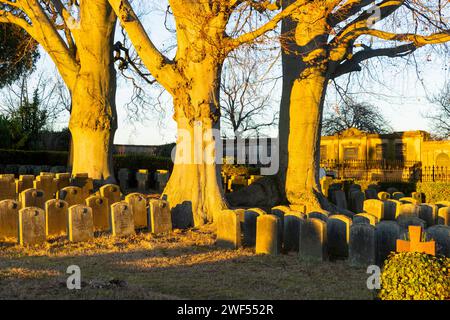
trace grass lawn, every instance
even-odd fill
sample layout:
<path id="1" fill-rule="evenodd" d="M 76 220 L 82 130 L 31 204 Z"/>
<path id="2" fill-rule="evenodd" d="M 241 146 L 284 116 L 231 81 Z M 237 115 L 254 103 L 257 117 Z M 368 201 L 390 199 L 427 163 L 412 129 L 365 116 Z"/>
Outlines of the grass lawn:
<path id="1" fill-rule="evenodd" d="M 342 262 L 316 263 L 300 261 L 295 254 L 276 256 L 267 256 L 255 255 L 250 248 L 233 251 L 219 249 L 214 246 L 214 232 L 212 225 L 203 228 L 184 231 L 177 231 L 169 235 L 157 236 L 145 233 L 125 238 L 115 238 L 105 235 L 84 243 L 70 243 L 62 239 L 55 239 L 43 246 L 28 248 L 6 243 L 0 244 L 0 299 L 373 299 L 373 293 L 366 288 L 367 273 L 365 269 L 353 268 Z M 77 265 L 81 268 L 82 280 L 82 290 L 71 290 L 66 289 L 67 269 L 69 265 Z"/>

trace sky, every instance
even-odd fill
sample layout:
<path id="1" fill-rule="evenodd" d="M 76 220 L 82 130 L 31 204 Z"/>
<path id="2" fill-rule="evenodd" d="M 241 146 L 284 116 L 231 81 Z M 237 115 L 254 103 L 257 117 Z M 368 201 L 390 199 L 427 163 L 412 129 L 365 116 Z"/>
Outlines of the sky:
<path id="1" fill-rule="evenodd" d="M 430 112 L 434 106 L 427 98 L 438 93 L 443 87 L 446 79 L 450 79 L 450 72 L 448 66 L 448 61 L 442 61 L 442 57 L 437 54 L 418 54 L 417 57 L 420 68 L 419 74 L 414 66 L 406 66 L 404 60 L 397 59 L 384 63 L 375 62 L 370 74 L 363 72 L 356 76 L 360 78 L 360 83 L 352 86 L 352 97 L 361 102 L 366 102 L 376 105 L 395 131 L 422 130 L 431 131 L 430 124 L 423 116 Z M 131 96 L 131 84 L 122 79 L 118 83 L 117 99 L 118 119 L 118 129 L 115 136 L 114 144 L 156 145 L 174 142 L 176 133 L 176 125 L 172 118 L 172 108 L 170 96 L 165 96 L 164 115 L 156 111 L 143 111 L 138 122 L 130 116 L 125 107 Z M 164 18 L 164 11 L 157 11 L 145 15 L 144 24 L 148 30 L 150 37 L 159 48 L 163 48 L 171 36 L 165 29 L 162 22 Z M 57 73 L 51 59 L 43 51 L 35 75 L 44 73 L 52 75 Z M 331 87 L 327 95 L 327 104 L 332 105 L 340 101 Z M 59 118 L 54 128 L 59 129 L 68 125 L 68 114 Z M 274 96 L 279 97 L 281 93 L 281 80 L 274 91 Z M 271 137 L 277 137 L 277 128 L 272 128 L 266 134 Z M 272 108 L 275 112 L 279 107 L 278 99 L 274 99 Z"/>

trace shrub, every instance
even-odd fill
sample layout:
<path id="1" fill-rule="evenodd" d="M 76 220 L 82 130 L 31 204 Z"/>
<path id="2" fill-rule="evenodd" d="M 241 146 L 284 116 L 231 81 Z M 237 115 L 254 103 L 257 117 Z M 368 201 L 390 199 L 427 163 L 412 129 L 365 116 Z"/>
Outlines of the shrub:
<path id="1" fill-rule="evenodd" d="M 222 173 L 223 173 L 227 176 L 233 176 L 231 175 L 240 176 L 245 176 L 249 177 L 251 175 L 259 175 L 260 173 L 260 169 L 243 165 L 227 164 L 226 163 L 222 165 Z"/>
<path id="2" fill-rule="evenodd" d="M 115 171 L 119 170 L 121 168 L 127 168 L 131 170 L 147 169 L 150 171 L 155 171 L 159 169 L 172 170 L 173 166 L 172 158 L 150 156 L 143 154 L 128 154 L 126 155 L 114 155 L 113 160 Z"/>
<path id="3" fill-rule="evenodd" d="M 383 300 L 437 300 L 450 299 L 450 259 L 443 257 L 436 257 L 422 253 L 412 252 L 404 253 L 392 253 L 386 261 L 381 277 L 381 290 L 378 296 Z"/>
<path id="4" fill-rule="evenodd" d="M 68 152 L 46 151 L 34 151 L 12 150 L 6 150 L 2 149 L 0 152 L 0 163 L 3 164 L 32 165 L 38 165 L 61 166 L 66 166 L 68 158 Z"/>
<path id="5" fill-rule="evenodd" d="M 425 201 L 428 203 L 433 203 L 444 200 L 450 200 L 450 183 L 446 182 L 422 182 L 417 184 L 417 192 L 422 192 L 425 196 Z"/>

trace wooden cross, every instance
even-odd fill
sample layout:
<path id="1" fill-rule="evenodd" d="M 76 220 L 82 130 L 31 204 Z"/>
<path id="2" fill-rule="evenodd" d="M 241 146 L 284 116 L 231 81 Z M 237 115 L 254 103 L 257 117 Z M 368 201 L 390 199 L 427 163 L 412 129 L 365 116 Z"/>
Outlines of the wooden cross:
<path id="1" fill-rule="evenodd" d="M 417 252 L 430 254 L 435 256 L 435 241 L 421 242 L 421 232 L 422 230 L 420 226 L 409 226 L 410 241 L 402 240 L 397 240 L 397 252 Z"/>

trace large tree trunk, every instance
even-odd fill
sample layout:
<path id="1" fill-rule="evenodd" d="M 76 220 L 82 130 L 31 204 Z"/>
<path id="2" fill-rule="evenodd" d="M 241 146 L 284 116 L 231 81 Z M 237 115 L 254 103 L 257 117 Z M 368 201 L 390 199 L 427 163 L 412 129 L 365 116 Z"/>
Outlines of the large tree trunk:
<path id="1" fill-rule="evenodd" d="M 183 68 L 185 76 L 190 81 L 179 86 L 174 95 L 174 105 L 175 113 L 174 117 L 178 127 L 178 136 L 174 168 L 163 195 L 169 201 L 172 212 L 172 216 L 177 220 L 178 227 L 186 227 L 191 225 L 198 226 L 213 221 L 216 214 L 227 207 L 222 188 L 220 172 L 221 167 L 216 160 L 216 139 L 220 139 L 220 128 L 218 100 L 221 64 L 214 58 L 206 56 L 201 60 L 188 62 Z"/>
<path id="2" fill-rule="evenodd" d="M 112 160 L 112 152 L 114 136 L 117 126 L 117 119 L 115 102 L 116 88 L 116 75 L 114 67 L 113 48 L 116 17 L 114 13 L 107 3 L 100 3 L 93 6 L 81 6 L 82 10 L 81 15 L 83 20 L 77 44 L 81 68 L 75 82 L 71 88 L 72 106 L 69 128 L 72 136 L 72 173 L 88 173 L 90 177 L 100 183 L 108 183 L 115 182 Z"/>

